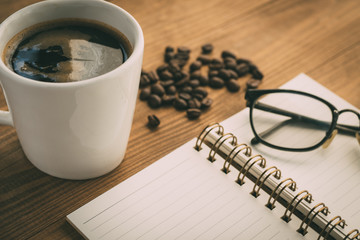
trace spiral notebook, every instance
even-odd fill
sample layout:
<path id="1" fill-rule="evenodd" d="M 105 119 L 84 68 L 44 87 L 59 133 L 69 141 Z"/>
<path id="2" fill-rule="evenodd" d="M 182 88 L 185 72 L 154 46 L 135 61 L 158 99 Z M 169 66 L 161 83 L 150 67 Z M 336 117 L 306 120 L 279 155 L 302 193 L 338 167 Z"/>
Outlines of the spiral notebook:
<path id="1" fill-rule="evenodd" d="M 304 153 L 292 153 L 274 150 L 260 145 L 250 146 L 250 140 L 253 136 L 250 129 L 248 111 L 245 109 L 220 123 L 209 124 L 197 137 L 133 176 L 68 215 L 67 220 L 87 239 L 260 239 L 360 239 L 359 229 L 360 225 L 360 150 L 356 138 L 338 135 L 327 149 L 319 149 Z M 339 108 L 355 108 L 304 74 L 301 74 L 281 87 L 311 92 L 324 98 Z"/>

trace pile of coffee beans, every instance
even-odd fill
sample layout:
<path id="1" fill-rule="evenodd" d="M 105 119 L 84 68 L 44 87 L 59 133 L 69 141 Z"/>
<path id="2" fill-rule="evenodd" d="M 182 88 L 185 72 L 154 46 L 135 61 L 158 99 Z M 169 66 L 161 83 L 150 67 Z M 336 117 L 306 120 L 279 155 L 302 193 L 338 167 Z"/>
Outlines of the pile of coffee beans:
<path id="1" fill-rule="evenodd" d="M 188 64 L 191 50 L 183 46 L 176 49 L 170 46 L 165 48 L 164 59 L 164 64 L 160 66 L 154 71 L 142 71 L 140 81 L 140 99 L 144 101 L 152 108 L 158 108 L 164 106 L 171 106 L 180 111 L 186 111 L 188 119 L 196 119 L 200 117 L 201 113 L 212 105 L 213 101 L 208 95 L 207 86 L 217 90 L 226 87 L 229 92 L 238 92 L 240 89 L 239 78 L 250 75 L 252 77 L 247 80 L 247 88 L 257 88 L 263 79 L 263 75 L 255 65 L 247 59 L 239 58 L 231 51 L 222 51 L 221 58 L 214 58 L 209 55 L 213 52 L 213 44 L 206 44 L 201 47 L 201 55 L 196 58 L 196 60 Z"/>

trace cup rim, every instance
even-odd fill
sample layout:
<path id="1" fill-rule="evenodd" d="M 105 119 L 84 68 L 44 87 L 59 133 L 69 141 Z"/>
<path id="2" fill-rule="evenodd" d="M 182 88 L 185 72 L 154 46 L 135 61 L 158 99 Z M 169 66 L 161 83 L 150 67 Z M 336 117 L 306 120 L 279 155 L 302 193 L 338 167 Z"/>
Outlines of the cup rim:
<path id="1" fill-rule="evenodd" d="M 142 30 L 139 24 L 135 18 L 124 9 L 112 3 L 102 0 L 90 0 L 99 4 L 107 5 L 115 8 L 124 15 L 134 24 L 135 28 L 135 33 L 136 37 L 134 40 L 132 53 L 126 61 L 116 68 L 110 71 L 95 77 L 90 78 L 78 81 L 64 82 L 46 82 L 30 79 L 17 74 L 10 69 L 6 66 L 2 59 L 0 61 L 0 70 L 4 73 L 0 80 L 0 84 L 3 80 L 2 78 L 11 78 L 12 81 L 17 81 L 23 84 L 27 85 L 43 87 L 50 88 L 48 87 L 62 88 L 80 86 L 86 85 L 101 81 L 111 75 L 117 74 L 127 68 L 137 59 L 142 56 L 144 45 L 144 39 Z M 85 0 L 48 0 L 46 1 L 38 2 L 27 6 L 13 13 L 4 20 L 0 25 L 0 36 L 1 38 L 1 33 L 6 27 L 7 23 L 13 19 L 21 15 L 24 11 L 28 11 L 29 9 L 38 7 L 40 5 L 44 5 L 56 3 L 60 3 L 61 4 L 65 2 L 78 3 L 82 3 L 86 4 L 89 0 L 83 1 Z M 2 55 L 5 48 L 0 49 Z"/>

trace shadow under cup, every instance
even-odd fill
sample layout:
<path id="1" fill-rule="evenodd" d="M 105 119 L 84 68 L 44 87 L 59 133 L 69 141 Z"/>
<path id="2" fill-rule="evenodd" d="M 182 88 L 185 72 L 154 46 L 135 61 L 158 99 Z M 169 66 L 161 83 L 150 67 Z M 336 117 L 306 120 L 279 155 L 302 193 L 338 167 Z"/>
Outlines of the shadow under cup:
<path id="1" fill-rule="evenodd" d="M 119 165 L 124 157 L 132 123 L 138 89 L 141 70 L 144 45 L 143 34 L 140 26 L 132 16 L 116 5 L 100 0 L 50 0 L 31 5 L 13 14 L 0 25 L 0 48 L 2 53 L 7 43 L 18 33 L 27 28 L 39 23 L 65 18 L 78 18 L 97 21 L 107 24 L 123 33 L 131 44 L 133 50 L 129 58 L 117 68 L 105 74 L 89 79 L 77 82 L 51 83 L 36 81 L 19 76 L 7 67 L 2 60 L 0 63 L 0 80 L 8 107 L 10 111 L 0 111 L 0 124 L 11 125 L 15 127 L 20 142 L 26 156 L 37 168 L 53 176 L 69 179 L 85 179 L 97 177 L 109 172 Z"/>

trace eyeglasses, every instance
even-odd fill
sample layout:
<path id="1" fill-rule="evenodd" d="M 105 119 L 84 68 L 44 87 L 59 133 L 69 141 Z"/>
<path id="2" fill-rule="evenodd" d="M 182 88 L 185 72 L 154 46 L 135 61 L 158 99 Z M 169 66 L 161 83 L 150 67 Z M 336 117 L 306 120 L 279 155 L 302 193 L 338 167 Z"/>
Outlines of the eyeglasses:
<path id="1" fill-rule="evenodd" d="M 313 150 L 321 146 L 326 147 L 329 145 L 337 133 L 355 135 L 360 145 L 360 113 L 350 109 L 346 109 L 339 111 L 332 104 L 317 96 L 304 92 L 292 90 L 277 89 L 269 90 L 263 90 L 249 89 L 245 96 L 250 111 L 250 122 L 252 130 L 255 136 L 251 141 L 252 144 L 260 143 L 276 149 L 288 151 L 308 151 Z M 339 116 L 344 113 L 353 113 L 358 117 L 351 118 L 350 114 L 346 114 L 346 119 L 341 118 L 342 124 L 338 123 Z"/>

